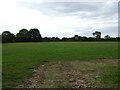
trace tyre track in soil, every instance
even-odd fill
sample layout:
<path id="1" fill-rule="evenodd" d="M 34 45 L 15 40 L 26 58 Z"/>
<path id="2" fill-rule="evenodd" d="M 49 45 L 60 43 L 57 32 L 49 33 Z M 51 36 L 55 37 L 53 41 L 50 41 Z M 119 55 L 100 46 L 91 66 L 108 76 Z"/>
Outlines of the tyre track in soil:
<path id="1" fill-rule="evenodd" d="M 96 88 L 95 84 L 86 78 L 82 75 L 80 74 L 80 70 L 78 75 L 77 70 L 74 69 L 72 65 L 72 62 L 70 61 L 60 61 L 58 62 L 54 62 L 56 63 L 51 62 L 47 62 L 44 64 L 39 66 L 38 68 L 34 69 L 35 74 L 34 74 L 29 78 L 21 85 L 20 85 L 16 88 Z"/>

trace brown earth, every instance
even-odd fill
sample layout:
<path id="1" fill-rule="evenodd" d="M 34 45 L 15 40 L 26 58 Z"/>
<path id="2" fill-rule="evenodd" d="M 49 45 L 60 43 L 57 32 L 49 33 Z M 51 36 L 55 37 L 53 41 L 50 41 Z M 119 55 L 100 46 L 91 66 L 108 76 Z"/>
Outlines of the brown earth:
<path id="1" fill-rule="evenodd" d="M 98 60 L 80 61 L 66 61 L 50 62 L 46 62 L 35 69 L 34 70 L 35 73 L 29 78 L 21 85 L 20 85 L 16 88 L 97 88 L 99 83 L 98 77 L 99 79 L 99 75 L 101 72 L 103 73 L 107 71 L 105 70 L 110 71 L 102 68 L 108 65 L 117 65 L 117 59 L 104 59 L 102 60 Z"/>

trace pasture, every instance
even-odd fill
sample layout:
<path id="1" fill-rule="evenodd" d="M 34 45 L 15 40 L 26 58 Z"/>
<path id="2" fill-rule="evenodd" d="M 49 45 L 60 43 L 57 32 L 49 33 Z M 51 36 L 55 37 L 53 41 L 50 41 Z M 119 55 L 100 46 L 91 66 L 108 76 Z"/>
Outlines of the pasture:
<path id="1" fill-rule="evenodd" d="M 98 86 L 103 87 L 117 87 L 117 78 L 118 74 L 117 69 L 117 65 L 115 64 L 108 63 L 108 66 L 106 62 L 104 67 L 104 61 L 102 63 L 100 68 L 98 64 L 97 66 L 96 64 L 97 60 L 109 60 L 110 59 L 114 63 L 113 61 L 118 58 L 118 42 L 35 42 L 33 43 L 8 43 L 2 44 L 2 65 L 3 73 L 2 71 L 3 79 L 3 87 L 16 87 L 21 84 L 35 72 L 33 72 L 34 68 L 35 68 L 47 62 L 62 62 L 66 61 L 67 62 L 72 61 L 70 62 L 77 61 L 84 62 L 94 62 L 94 65 L 91 63 L 90 67 L 93 68 L 99 68 L 110 70 L 108 69 L 112 70 L 111 72 L 107 72 L 102 74 L 98 79 L 99 80 L 101 80 L 101 84 L 100 82 Z M 112 80 L 114 82 L 107 83 L 103 83 L 107 80 L 110 81 Z M 88 66 L 86 65 L 85 67 L 84 65 L 80 67 L 83 68 L 83 69 Z M 74 63 L 74 66 L 76 66 L 77 64 Z M 77 69 L 78 68 L 80 68 L 78 64 Z"/>

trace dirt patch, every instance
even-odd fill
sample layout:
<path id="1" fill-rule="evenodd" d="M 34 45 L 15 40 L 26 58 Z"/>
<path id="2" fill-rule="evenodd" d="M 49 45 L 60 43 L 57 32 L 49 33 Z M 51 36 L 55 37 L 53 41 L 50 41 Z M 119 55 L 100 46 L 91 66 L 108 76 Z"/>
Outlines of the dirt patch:
<path id="1" fill-rule="evenodd" d="M 18 86 L 18 88 L 36 88 L 36 85 L 39 81 L 39 83 L 43 84 L 45 78 L 44 69 L 43 65 L 41 65 L 41 66 L 37 68 L 33 71 L 36 73 L 32 75 L 30 79 L 29 77 L 25 82 L 24 84 Z"/>
<path id="2" fill-rule="evenodd" d="M 88 61 L 65 61 L 51 62 L 47 62 L 40 66 L 34 70 L 35 74 L 33 74 L 31 78 L 27 79 L 23 84 L 18 86 L 17 88 L 97 88 L 97 83 L 99 83 L 98 78 L 100 73 L 105 71 L 100 68 L 103 67 L 109 64 L 110 65 L 117 65 L 117 58 L 116 60 L 108 59 L 102 59 L 104 60 L 100 60 L 92 61 L 94 60 Z"/>

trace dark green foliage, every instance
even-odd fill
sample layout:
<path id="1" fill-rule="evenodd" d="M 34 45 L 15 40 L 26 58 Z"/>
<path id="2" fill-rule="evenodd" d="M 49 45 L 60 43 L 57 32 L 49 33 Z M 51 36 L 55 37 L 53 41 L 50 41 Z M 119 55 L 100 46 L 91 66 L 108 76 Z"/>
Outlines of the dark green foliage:
<path id="1" fill-rule="evenodd" d="M 20 32 L 16 34 L 16 41 L 19 42 L 32 42 L 41 41 L 42 37 L 41 39 L 41 35 L 38 29 L 30 29 L 30 31 L 27 30 L 27 29 L 23 29 L 19 31 Z"/>
<path id="2" fill-rule="evenodd" d="M 16 41 L 21 41 L 22 42 L 29 41 L 29 37 L 30 39 L 28 32 L 28 30 L 27 29 L 23 29 L 19 31 L 20 32 L 16 34 Z"/>
<path id="3" fill-rule="evenodd" d="M 111 36 L 107 35 L 103 38 L 109 40 L 111 38 L 109 37 Z"/>
<path id="4" fill-rule="evenodd" d="M 38 29 L 34 28 L 32 29 L 29 30 L 29 31 L 26 29 L 22 29 L 19 31 L 20 32 L 16 34 L 16 36 L 8 31 L 5 31 L 2 33 L 3 43 L 6 42 L 39 42 L 44 41 L 42 42 L 46 41 L 44 42 L 55 41 L 119 41 L 120 39 L 120 37 L 113 37 L 113 38 L 108 35 L 107 35 L 103 38 L 101 38 L 101 32 L 97 31 L 91 34 L 96 37 L 90 37 L 75 35 L 73 37 L 69 37 L 68 39 L 68 37 L 64 37 L 61 39 L 58 37 L 46 37 L 42 38 L 40 33 Z"/>
<path id="5" fill-rule="evenodd" d="M 37 41 L 41 41 L 41 37 L 40 33 L 38 29 L 30 29 L 29 33 L 30 41 L 34 41 L 32 42 Z"/>
<path id="6" fill-rule="evenodd" d="M 79 36 L 77 35 L 75 35 L 74 38 L 75 41 L 78 41 L 79 40 Z"/>
<path id="7" fill-rule="evenodd" d="M 57 37 L 55 37 L 55 41 L 59 41 L 61 40 Z"/>
<path id="8" fill-rule="evenodd" d="M 62 40 L 63 41 L 67 41 L 70 40 L 66 37 L 63 37 Z"/>
<path id="9" fill-rule="evenodd" d="M 47 40 L 47 42 L 52 40 L 51 39 L 50 37 L 43 37 L 45 38 L 41 38 L 43 39 L 41 40 L 46 42 Z"/>
<path id="10" fill-rule="evenodd" d="M 2 34 L 2 42 L 13 42 L 15 38 L 15 35 L 13 34 L 9 31 L 4 31 Z"/>
<path id="11" fill-rule="evenodd" d="M 96 39 L 101 39 L 101 32 L 97 31 L 96 30 L 93 34 L 93 37 L 94 35 Z"/>
<path id="12" fill-rule="evenodd" d="M 55 41 L 55 37 L 52 37 L 51 40 L 54 41 Z"/>

